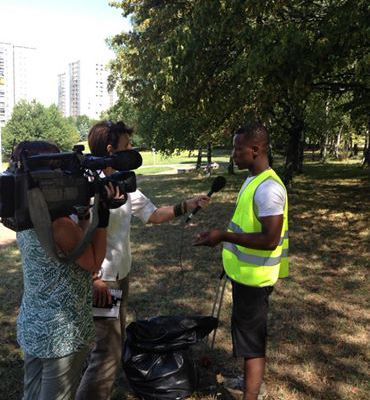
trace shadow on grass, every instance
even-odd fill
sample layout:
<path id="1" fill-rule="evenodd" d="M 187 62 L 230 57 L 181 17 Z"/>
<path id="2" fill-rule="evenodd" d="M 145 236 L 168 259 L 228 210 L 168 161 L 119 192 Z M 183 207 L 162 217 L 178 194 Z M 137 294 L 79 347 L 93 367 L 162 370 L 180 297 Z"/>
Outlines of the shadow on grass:
<path id="1" fill-rule="evenodd" d="M 278 283 L 271 298 L 271 315 L 269 327 L 268 365 L 266 377 L 269 400 L 364 400 L 368 398 L 367 386 L 367 327 L 370 318 L 364 303 L 368 300 L 368 284 L 366 278 L 369 256 L 368 236 L 369 232 L 368 222 L 370 215 L 368 171 L 350 165 L 332 164 L 325 166 L 311 164 L 304 168 L 306 173 L 296 178 L 290 196 L 291 278 Z M 130 285 L 129 319 L 151 317 L 157 315 L 210 315 L 215 297 L 221 265 L 221 249 L 193 247 L 191 243 L 198 232 L 212 228 L 225 228 L 232 214 L 237 194 L 245 174 L 227 177 L 228 183 L 222 192 L 215 194 L 209 208 L 196 214 L 192 224 L 184 229 L 180 219 L 168 224 L 144 227 L 137 221 L 133 222 L 132 235 L 133 265 Z M 1 331 L 0 369 L 1 373 L 0 393 L 6 393 L 6 399 L 14 400 L 20 397 L 22 368 L 21 357 L 15 341 L 15 318 L 20 300 L 22 279 L 19 258 L 15 246 L 0 249 L 1 289 L 0 295 Z M 213 180 L 190 173 L 185 175 L 140 177 L 138 181 L 145 194 L 159 205 L 173 204 L 194 194 L 207 193 Z M 229 320 L 231 311 L 231 294 L 227 289 L 214 351 L 202 350 L 212 358 L 212 365 L 206 372 L 208 383 L 213 384 L 216 370 L 230 376 L 241 372 L 240 364 L 232 358 Z M 196 397 L 212 399 L 209 394 Z M 117 394 L 114 399 L 124 398 Z"/>
<path id="2" fill-rule="evenodd" d="M 336 164 L 324 169 L 319 165 L 309 165 L 306 174 L 296 178 L 290 198 L 290 222 L 292 278 L 278 284 L 272 298 L 270 329 L 269 362 L 267 381 L 271 389 L 269 399 L 367 399 L 366 384 L 367 379 L 366 328 L 369 319 L 364 310 L 364 298 L 367 292 L 365 276 L 369 257 L 368 238 L 369 202 L 369 184 L 367 172 L 355 166 Z M 192 226 L 186 228 L 182 237 L 180 223 L 143 227 L 135 224 L 133 228 L 133 243 L 141 244 L 133 247 L 134 262 L 130 300 L 130 305 L 138 318 L 169 314 L 208 315 L 211 310 L 220 269 L 220 249 L 195 248 L 191 246 L 192 239 L 197 232 L 213 227 L 224 228 L 232 214 L 237 191 L 242 181 L 242 176 L 237 176 L 230 178 L 226 190 L 216 195 L 209 209 L 198 214 Z M 161 177 L 161 181 L 152 180 L 143 183 L 144 192 L 157 200 L 158 204 L 172 204 L 179 200 L 179 187 L 182 197 L 189 196 L 189 185 L 195 193 L 208 189 L 209 183 L 192 178 L 191 183 L 182 177 L 173 179 Z M 231 346 L 228 332 L 229 328 L 230 302 L 225 302 L 221 332 L 223 344 L 216 343 L 218 351 L 213 353 L 216 360 L 221 363 L 215 368 L 225 368 L 226 373 L 242 372 L 230 356 Z M 181 270 L 179 259 L 181 241 L 183 245 L 183 261 Z"/>
<path id="3" fill-rule="evenodd" d="M 13 242 L 0 247 L 0 340 L 0 398 L 12 400 L 21 398 L 22 390 L 23 364 L 23 359 L 16 340 L 16 321 L 18 310 L 22 294 L 22 271 L 20 261 L 19 253 L 15 243 Z"/>

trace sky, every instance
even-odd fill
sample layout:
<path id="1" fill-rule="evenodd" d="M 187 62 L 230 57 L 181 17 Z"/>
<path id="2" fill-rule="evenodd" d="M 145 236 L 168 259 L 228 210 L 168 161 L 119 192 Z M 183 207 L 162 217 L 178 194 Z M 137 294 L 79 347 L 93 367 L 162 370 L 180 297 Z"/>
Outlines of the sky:
<path id="1" fill-rule="evenodd" d="M 27 46 L 36 48 L 37 66 L 35 74 L 36 98 L 46 106 L 57 102 L 57 74 L 65 71 L 69 63 L 79 59 L 92 58 L 108 60 L 114 56 L 105 43 L 105 39 L 123 31 L 127 31 L 130 27 L 129 21 L 121 15 L 121 10 L 109 6 L 109 0 L 0 0 L 0 42 L 12 43 L 16 45 Z"/>

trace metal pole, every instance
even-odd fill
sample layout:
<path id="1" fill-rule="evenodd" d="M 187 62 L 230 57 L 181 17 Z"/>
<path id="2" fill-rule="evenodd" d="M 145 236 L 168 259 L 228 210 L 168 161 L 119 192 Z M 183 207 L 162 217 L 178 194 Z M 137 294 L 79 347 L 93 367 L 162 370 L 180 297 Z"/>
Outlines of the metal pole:
<path id="1" fill-rule="evenodd" d="M 217 313 L 217 317 L 216 317 L 219 324 L 220 315 L 225 291 L 226 285 L 228 281 L 227 277 L 223 277 L 224 281 L 222 286 L 221 293 L 219 301 Z M 214 347 L 216 336 L 218 326 L 214 329 L 213 334 L 210 348 L 211 348 L 212 351 L 214 348 Z"/>

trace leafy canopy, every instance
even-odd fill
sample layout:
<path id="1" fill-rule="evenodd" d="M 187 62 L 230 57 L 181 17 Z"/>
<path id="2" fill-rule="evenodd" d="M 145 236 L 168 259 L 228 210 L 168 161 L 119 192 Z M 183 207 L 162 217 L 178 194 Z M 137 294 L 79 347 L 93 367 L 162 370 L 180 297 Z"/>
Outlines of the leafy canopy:
<path id="1" fill-rule="evenodd" d="M 25 140 L 45 140 L 53 142 L 58 145 L 61 150 L 68 151 L 72 149 L 73 145 L 79 141 L 79 135 L 74 125 L 61 115 L 57 107 L 53 105 L 46 107 L 35 101 L 30 102 L 24 101 L 20 101 L 14 108 L 11 118 L 5 126 L 3 132 L 3 143 L 5 154 L 10 155 L 12 150 L 13 145 Z"/>
<path id="2" fill-rule="evenodd" d="M 251 116 L 259 118 L 268 123 L 273 135 L 290 155 L 297 150 L 297 143 L 303 140 L 303 133 L 309 134 L 310 124 L 304 123 L 311 114 L 306 107 L 319 96 L 325 102 L 341 104 L 343 112 L 350 113 L 354 119 L 369 120 L 364 116 L 369 105 L 368 6 L 366 0 L 291 0 L 244 0 L 176 0 L 127 0 L 114 2 L 114 6 L 120 8 L 125 16 L 131 16 L 133 27 L 132 32 L 117 34 L 110 43 L 116 54 L 116 59 L 112 66 L 112 80 L 132 103 L 137 111 L 137 125 L 139 132 L 159 149 L 171 151 L 177 148 L 194 148 L 207 142 L 220 143 L 235 128 Z"/>

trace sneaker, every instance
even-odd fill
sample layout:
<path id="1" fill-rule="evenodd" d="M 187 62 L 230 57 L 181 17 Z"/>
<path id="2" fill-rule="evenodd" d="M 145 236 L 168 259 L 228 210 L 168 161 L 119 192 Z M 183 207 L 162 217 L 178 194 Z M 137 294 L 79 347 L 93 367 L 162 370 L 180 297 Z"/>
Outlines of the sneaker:
<path id="1" fill-rule="evenodd" d="M 238 376 L 236 377 L 225 377 L 224 380 L 223 384 L 226 388 L 234 390 L 244 391 L 244 380 L 243 376 Z"/>
<path id="2" fill-rule="evenodd" d="M 225 377 L 223 383 L 224 387 L 237 399 L 239 398 L 243 399 L 244 389 L 244 377 L 242 375 L 233 378 L 229 378 Z M 263 381 L 260 388 L 260 392 L 258 396 L 258 400 L 263 400 L 265 396 L 267 393 L 266 389 L 266 385 Z"/>

